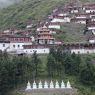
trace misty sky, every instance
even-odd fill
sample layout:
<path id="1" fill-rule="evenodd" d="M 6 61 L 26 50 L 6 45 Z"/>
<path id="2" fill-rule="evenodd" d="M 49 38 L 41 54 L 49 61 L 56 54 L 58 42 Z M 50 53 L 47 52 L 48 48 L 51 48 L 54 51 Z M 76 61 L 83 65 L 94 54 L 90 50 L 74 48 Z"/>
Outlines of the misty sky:
<path id="1" fill-rule="evenodd" d="M 19 0 L 0 0 L 0 8 L 5 7 L 6 7 L 15 3 L 16 2 L 21 1 Z"/>

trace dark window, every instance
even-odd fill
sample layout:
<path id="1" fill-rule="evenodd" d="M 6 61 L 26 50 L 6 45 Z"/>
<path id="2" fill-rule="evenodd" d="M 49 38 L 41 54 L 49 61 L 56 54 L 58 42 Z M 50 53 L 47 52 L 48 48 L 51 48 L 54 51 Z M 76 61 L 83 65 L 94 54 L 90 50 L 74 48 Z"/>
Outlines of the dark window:
<path id="1" fill-rule="evenodd" d="M 79 54 L 80 54 L 79 50 L 78 53 Z"/>
<path id="2" fill-rule="evenodd" d="M 87 51 L 87 54 L 89 54 L 89 51 Z"/>
<path id="3" fill-rule="evenodd" d="M 3 44 L 3 47 L 5 47 L 5 44 Z"/>
<path id="4" fill-rule="evenodd" d="M 20 47 L 20 45 L 17 46 Z"/>
<path id="5" fill-rule="evenodd" d="M 12 46 L 15 48 L 15 45 Z"/>

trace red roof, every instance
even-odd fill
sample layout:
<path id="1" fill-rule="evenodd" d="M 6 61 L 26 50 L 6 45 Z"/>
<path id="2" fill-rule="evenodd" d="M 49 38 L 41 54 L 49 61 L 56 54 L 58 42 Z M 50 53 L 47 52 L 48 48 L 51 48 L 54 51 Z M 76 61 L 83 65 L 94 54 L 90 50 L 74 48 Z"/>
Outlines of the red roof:
<path id="1" fill-rule="evenodd" d="M 95 3 L 89 3 L 87 4 L 82 5 L 85 7 L 95 7 Z"/>
<path id="2" fill-rule="evenodd" d="M 72 18 L 71 21 L 86 21 L 86 18 Z"/>
<path id="3" fill-rule="evenodd" d="M 23 45 L 24 49 L 38 49 L 49 48 L 49 46 L 45 45 Z"/>

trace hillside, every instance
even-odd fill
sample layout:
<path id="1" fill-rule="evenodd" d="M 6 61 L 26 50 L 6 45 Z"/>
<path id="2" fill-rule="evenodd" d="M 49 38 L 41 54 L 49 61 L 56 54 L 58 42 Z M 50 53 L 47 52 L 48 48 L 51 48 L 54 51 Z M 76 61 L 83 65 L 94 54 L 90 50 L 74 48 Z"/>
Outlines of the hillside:
<path id="1" fill-rule="evenodd" d="M 45 18 L 48 13 L 52 11 L 52 9 L 56 8 L 56 7 L 61 5 L 63 4 L 65 0 L 22 0 L 24 1 L 20 3 L 9 7 L 4 9 L 0 11 L 0 29 L 6 29 L 6 28 L 11 26 L 12 27 L 16 27 L 14 26 L 19 27 L 24 27 L 27 21 L 32 21 L 30 22 L 37 21 L 41 20 L 44 16 Z"/>
<path id="2" fill-rule="evenodd" d="M 68 0 L 21 0 L 23 1 L 18 4 L 13 5 L 7 8 L 0 10 L 0 29 L 7 29 L 9 27 L 13 27 L 24 28 L 27 22 L 33 22 L 38 21 L 42 19 L 47 16 L 47 14 L 51 13 L 52 9 L 53 9 L 59 6 L 63 6 L 65 1 L 66 2 L 70 1 L 71 0 L 66 1 Z M 86 1 L 95 1 L 93 0 L 85 0 Z M 83 0 L 81 0 L 81 1 L 85 1 Z"/>
<path id="3" fill-rule="evenodd" d="M 64 24 L 64 26 L 61 26 L 61 30 L 64 31 L 60 33 L 56 35 L 57 34 L 54 35 L 56 39 L 60 39 L 61 41 L 68 42 L 86 42 L 86 37 L 83 33 L 83 31 L 85 27 L 84 25 L 72 23 L 68 23 L 70 24 Z M 69 28 L 68 29 L 68 27 L 69 27 Z"/>

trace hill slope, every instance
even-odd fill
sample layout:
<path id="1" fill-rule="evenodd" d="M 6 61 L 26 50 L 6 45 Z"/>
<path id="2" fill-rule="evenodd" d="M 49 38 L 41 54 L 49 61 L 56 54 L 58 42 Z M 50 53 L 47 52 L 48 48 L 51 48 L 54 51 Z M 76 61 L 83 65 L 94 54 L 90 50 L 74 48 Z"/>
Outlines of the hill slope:
<path id="1" fill-rule="evenodd" d="M 52 11 L 52 9 L 63 4 L 65 0 L 22 0 L 24 1 L 20 3 L 9 7 L 0 11 L 0 29 L 4 29 L 6 26 L 6 28 L 11 26 L 15 27 L 13 26 L 17 26 L 18 27 L 22 25 L 22 27 L 24 26 L 25 22 L 30 20 L 33 21 L 35 20 L 36 21 L 40 20 L 44 17 L 50 12 Z"/>
<path id="2" fill-rule="evenodd" d="M 45 16 L 52 11 L 52 9 L 56 8 L 57 7 L 62 5 L 63 7 L 65 1 L 66 2 L 71 1 L 69 0 L 21 0 L 23 1 L 18 4 L 13 5 L 7 8 L 0 10 L 0 29 L 6 29 L 11 26 L 12 27 L 18 27 L 20 28 L 25 26 L 26 22 L 31 20 L 32 21 L 38 21 L 42 19 L 43 17 L 47 17 Z M 95 1 L 95 0 L 80 0 L 82 1 L 86 1 L 84 2 L 89 1 Z"/>

